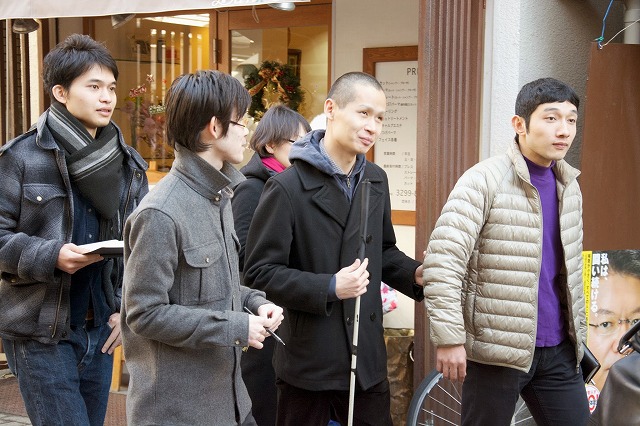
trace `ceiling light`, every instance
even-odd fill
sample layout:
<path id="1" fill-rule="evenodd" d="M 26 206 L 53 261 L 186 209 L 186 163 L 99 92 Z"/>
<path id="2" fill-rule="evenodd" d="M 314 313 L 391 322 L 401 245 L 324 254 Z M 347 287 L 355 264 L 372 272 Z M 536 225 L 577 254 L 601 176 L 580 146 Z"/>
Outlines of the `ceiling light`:
<path id="1" fill-rule="evenodd" d="M 152 21 L 194 27 L 200 27 L 204 28 L 209 26 L 209 13 L 205 14 L 191 14 L 187 15 L 167 16 L 148 17 L 143 19 Z"/>
<path id="2" fill-rule="evenodd" d="M 13 21 L 12 27 L 12 31 L 15 33 L 24 34 L 29 33 L 35 31 L 40 27 L 37 21 L 33 19 L 17 19 Z"/>
<path id="3" fill-rule="evenodd" d="M 134 17 L 136 15 L 134 14 L 115 14 L 117 15 L 112 15 L 111 18 L 112 28 L 115 29 L 119 28 Z"/>
<path id="4" fill-rule="evenodd" d="M 275 9 L 285 11 L 293 11 L 295 8 L 295 3 L 291 2 L 282 2 L 278 3 L 269 3 L 269 7 L 270 6 Z"/>

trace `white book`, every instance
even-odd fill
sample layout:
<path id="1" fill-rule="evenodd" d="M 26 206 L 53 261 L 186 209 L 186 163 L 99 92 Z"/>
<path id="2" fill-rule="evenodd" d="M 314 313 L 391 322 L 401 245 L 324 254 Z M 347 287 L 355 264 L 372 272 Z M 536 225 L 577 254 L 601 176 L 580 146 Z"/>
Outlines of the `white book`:
<path id="1" fill-rule="evenodd" d="M 79 245 L 79 247 L 85 250 L 83 254 L 99 254 L 105 257 L 123 256 L 124 244 L 122 240 L 110 240 L 87 244 Z"/>

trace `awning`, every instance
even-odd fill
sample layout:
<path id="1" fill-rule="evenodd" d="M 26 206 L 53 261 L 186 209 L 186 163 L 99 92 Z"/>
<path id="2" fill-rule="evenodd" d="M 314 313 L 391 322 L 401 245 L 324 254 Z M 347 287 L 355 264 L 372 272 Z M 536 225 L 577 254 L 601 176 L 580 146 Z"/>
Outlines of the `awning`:
<path id="1" fill-rule="evenodd" d="M 33 18 L 80 17 L 97 16 L 106 16 L 118 14 L 143 13 L 154 13 L 178 10 L 187 10 L 221 8 L 260 5 L 264 5 L 277 2 L 270 0 L 154 0 L 106 0 L 97 2 L 85 0 L 0 0 L 0 19 Z M 311 0 L 289 0 L 289 2 L 308 2 Z"/>

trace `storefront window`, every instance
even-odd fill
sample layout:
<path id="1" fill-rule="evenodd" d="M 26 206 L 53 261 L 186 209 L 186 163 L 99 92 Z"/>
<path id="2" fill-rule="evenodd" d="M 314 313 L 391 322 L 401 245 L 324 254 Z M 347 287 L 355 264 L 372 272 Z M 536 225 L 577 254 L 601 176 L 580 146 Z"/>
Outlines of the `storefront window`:
<path id="1" fill-rule="evenodd" d="M 136 148 L 149 164 L 151 172 L 165 172 L 169 170 L 174 157 L 172 148 L 167 144 L 164 128 L 164 98 L 173 79 L 181 74 L 199 69 L 209 68 L 209 14 L 204 14 L 141 18 L 133 19 L 119 28 L 113 29 L 110 19 L 95 19 L 96 39 L 104 42 L 116 59 L 120 73 L 117 90 L 118 102 L 113 118 L 123 131 L 127 143 Z"/>
<path id="2" fill-rule="evenodd" d="M 218 26 L 227 30 L 210 35 L 210 13 L 198 13 L 186 15 L 135 17 L 114 29 L 110 18 L 93 18 L 94 39 L 104 42 L 117 61 L 120 73 L 117 90 L 118 102 L 113 118 L 123 132 L 126 142 L 137 149 L 149 164 L 149 181 L 156 181 L 170 169 L 174 156 L 172 148 L 168 145 L 164 129 L 164 99 L 171 82 L 181 74 L 214 67 L 231 74 L 243 83 L 252 96 L 251 116 L 256 124 L 266 109 L 275 103 L 285 103 L 299 112 L 310 121 L 322 112 L 328 86 L 330 4 L 320 6 L 322 11 L 304 26 L 288 27 L 285 19 L 285 26 L 273 28 L 273 22 L 293 16 L 266 6 L 258 11 L 263 21 L 272 23 L 263 27 L 262 21 L 254 19 L 254 10 L 238 8 L 216 15 Z M 210 42 L 216 38 L 219 44 L 217 65 L 209 56 L 211 51 Z M 246 160 L 252 153 L 246 152 Z"/>
<path id="3" fill-rule="evenodd" d="M 293 102 L 294 108 L 309 120 L 323 111 L 323 105 L 327 92 L 329 50 L 328 45 L 328 30 L 326 26 L 308 26 L 262 29 L 232 30 L 231 35 L 231 74 L 242 82 L 250 90 L 257 89 L 256 84 L 264 85 L 260 100 L 262 107 L 255 113 L 253 108 L 250 112 L 258 120 L 262 112 L 275 103 L 282 102 L 284 98 L 300 95 L 301 103 Z M 288 74 L 295 74 L 299 79 L 299 84 L 288 84 L 292 79 L 287 80 Z M 269 71 L 275 68 L 280 68 L 279 76 Z M 286 73 L 282 71 L 284 65 L 288 65 Z M 249 83 L 253 73 L 253 84 Z M 256 82 L 256 73 L 260 74 Z"/>

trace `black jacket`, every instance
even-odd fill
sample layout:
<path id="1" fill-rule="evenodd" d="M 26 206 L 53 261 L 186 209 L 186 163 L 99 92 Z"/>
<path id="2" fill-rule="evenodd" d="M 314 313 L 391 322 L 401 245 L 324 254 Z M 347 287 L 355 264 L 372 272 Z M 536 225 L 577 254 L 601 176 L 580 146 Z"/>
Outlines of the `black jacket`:
<path id="1" fill-rule="evenodd" d="M 232 206 L 236 233 L 240 243 L 239 256 L 240 268 L 242 269 L 244 264 L 245 248 L 247 233 L 261 194 L 266 182 L 275 172 L 271 171 L 264 166 L 258 153 L 254 153 L 248 163 L 239 170 L 241 171 L 247 179 L 238 184 L 234 191 L 234 195 L 232 199 Z"/>
<path id="2" fill-rule="evenodd" d="M 274 362 L 276 375 L 291 385 L 310 390 L 349 390 L 351 352 L 355 299 L 330 302 L 327 298 L 332 276 L 342 268 L 351 264 L 358 258 L 361 197 L 359 184 L 351 205 L 335 178 L 319 170 L 307 161 L 296 159 L 291 167 L 268 180 L 257 208 L 247 238 L 244 277 L 245 284 L 265 291 L 269 299 L 285 308 L 285 319 L 278 331 L 287 346 L 277 345 Z M 371 181 L 366 252 L 369 263 L 370 283 L 367 291 L 361 298 L 360 322 L 357 363 L 357 378 L 362 388 L 367 389 L 385 379 L 387 358 L 383 336 L 382 305 L 379 288 L 381 280 L 416 300 L 422 300 L 422 288 L 414 283 L 414 273 L 420 263 L 408 257 L 398 249 L 392 224 L 388 182 L 385 172 L 374 163 L 367 163 L 362 178 Z M 308 139 L 313 133 L 295 145 L 318 143 Z"/>
<path id="3" fill-rule="evenodd" d="M 36 127 L 0 148 L 0 252 L 0 337 L 7 339 L 33 339 L 43 343 L 55 343 L 67 337 L 70 325 L 69 316 L 70 307 L 69 294 L 71 275 L 56 269 L 56 263 L 61 247 L 72 240 L 74 210 L 71 184 L 64 156 L 46 125 L 47 111 L 39 119 Z M 125 153 L 123 180 L 119 211 L 124 221 L 148 192 L 148 183 L 145 171 L 148 165 L 135 150 L 125 144 L 121 133 L 118 128 L 119 143 Z M 110 294 L 106 297 L 114 312 L 120 309 L 120 300 L 116 297 L 122 282 L 122 259 L 104 262 L 102 273 L 106 283 L 107 277 L 114 288 L 104 287 Z"/>

